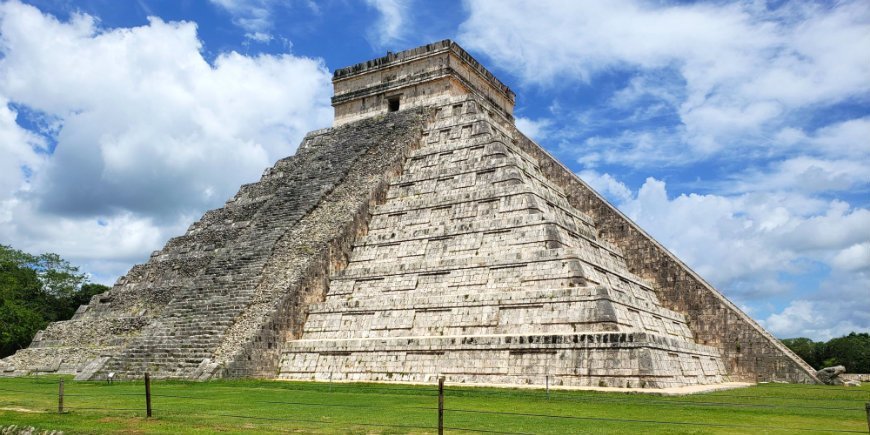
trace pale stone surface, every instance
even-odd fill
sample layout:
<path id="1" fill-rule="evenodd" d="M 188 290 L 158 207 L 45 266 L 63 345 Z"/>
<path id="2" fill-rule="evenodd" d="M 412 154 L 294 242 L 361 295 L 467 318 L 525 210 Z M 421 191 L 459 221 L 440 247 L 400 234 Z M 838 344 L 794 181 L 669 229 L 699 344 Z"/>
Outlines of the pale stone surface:
<path id="1" fill-rule="evenodd" d="M 822 383 L 830 385 L 843 385 L 845 381 L 841 376 L 846 373 L 845 367 L 841 365 L 836 366 L 827 367 L 820 370 L 816 373 L 817 377 Z"/>
<path id="2" fill-rule="evenodd" d="M 81 379 L 98 378 L 111 371 L 130 378 L 149 370 L 154 376 L 203 380 L 218 377 L 250 376 L 289 379 L 431 382 L 439 374 L 459 383 L 540 386 L 548 379 L 553 387 L 676 388 L 694 385 L 722 385 L 723 380 L 817 382 L 816 372 L 513 125 L 514 94 L 453 42 L 443 41 L 335 71 L 336 127 L 309 133 L 295 156 L 280 161 L 257 182 L 244 186 L 223 208 L 209 211 L 182 236 L 172 239 L 145 264 L 136 266 L 107 293 L 96 296 L 69 321 L 54 323 L 36 336 L 31 346 L 0 362 L 0 376 L 44 372 L 74 373 Z"/>
<path id="3" fill-rule="evenodd" d="M 279 377 L 293 379 L 434 382 L 438 375 L 446 375 L 449 382 L 484 384 L 543 384 L 546 376 L 557 386 L 665 387 L 722 382 L 725 369 L 715 349 L 694 343 L 684 315 L 662 308 L 650 286 L 628 271 L 618 249 L 599 239 L 591 219 L 568 204 L 564 192 L 541 175 L 538 161 L 513 145 L 512 136 L 475 96 L 443 100 L 436 106 L 436 116 L 423 133 L 424 145 L 413 154 L 386 193 L 387 201 L 374 209 L 367 234 L 355 243 L 347 268 L 332 278 L 325 302 L 312 306 L 302 339 L 287 344 Z"/>
<path id="4" fill-rule="evenodd" d="M 332 102 L 335 109 L 335 126 L 385 113 L 389 110 L 388 100 L 393 99 L 403 109 L 425 106 L 440 98 L 473 94 L 485 101 L 507 118 L 512 119 L 515 94 L 496 78 L 458 45 L 449 40 L 445 40 L 397 53 L 389 53 L 385 56 L 335 71 L 333 80 L 335 93 Z"/>
<path id="5" fill-rule="evenodd" d="M 845 373 L 839 376 L 845 380 L 861 382 L 870 382 L 870 374 L 852 373 Z"/>

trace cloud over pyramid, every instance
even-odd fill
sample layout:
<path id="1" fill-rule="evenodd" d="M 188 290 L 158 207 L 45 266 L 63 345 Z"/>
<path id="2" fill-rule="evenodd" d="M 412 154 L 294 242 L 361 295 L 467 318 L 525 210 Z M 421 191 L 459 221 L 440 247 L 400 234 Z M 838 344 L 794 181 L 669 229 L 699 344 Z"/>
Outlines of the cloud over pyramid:
<path id="1" fill-rule="evenodd" d="M 815 383 L 815 371 L 539 146 L 516 129 L 513 117 L 514 93 L 455 43 L 445 40 L 335 71 L 335 127 L 308 133 L 296 155 L 279 161 L 256 183 L 246 185 L 222 208 L 209 211 L 182 236 L 172 239 L 145 264 L 136 266 L 111 289 L 80 308 L 72 320 L 54 323 L 36 336 L 31 346 L 0 362 L 4 375 L 57 371 L 92 380 L 112 371 L 123 377 L 152 376 L 201 380 L 222 377 L 255 377 L 306 380 L 431 382 L 438 376 L 466 384 L 541 385 L 548 376 L 553 385 L 657 388 L 736 381 L 777 380 Z"/>

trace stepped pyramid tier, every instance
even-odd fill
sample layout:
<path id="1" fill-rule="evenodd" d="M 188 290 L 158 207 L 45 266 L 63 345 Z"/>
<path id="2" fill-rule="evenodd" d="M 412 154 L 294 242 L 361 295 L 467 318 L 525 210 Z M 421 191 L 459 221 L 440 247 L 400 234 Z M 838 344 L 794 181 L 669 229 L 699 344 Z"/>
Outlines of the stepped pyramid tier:
<path id="1" fill-rule="evenodd" d="M 144 265 L 136 266 L 108 292 L 94 297 L 71 321 L 54 323 L 37 335 L 30 347 L 0 362 L 0 371 L 13 375 L 37 371 L 73 373 L 80 379 L 98 378 L 109 372 L 132 378 L 148 371 L 158 377 L 196 379 L 245 376 L 299 380 L 347 380 L 391 382 L 431 382 L 438 376 L 467 384 L 661 387 L 763 380 L 817 382 L 814 370 L 513 125 L 514 93 L 455 43 L 445 40 L 335 71 L 335 127 L 309 133 L 294 156 L 281 160 L 256 183 L 244 186 L 223 208 L 209 212 L 182 236 L 171 240 Z"/>
<path id="2" fill-rule="evenodd" d="M 280 378 L 299 379 L 433 382 L 438 375 L 448 375 L 453 382 L 496 384 L 543 384 L 549 374 L 556 385 L 660 387 L 720 383 L 727 374 L 717 348 L 696 344 L 683 315 L 663 307 L 649 284 L 629 271 L 619 247 L 600 239 L 592 219 L 569 204 L 565 192 L 543 176 L 538 160 L 514 145 L 514 132 L 491 117 L 477 98 L 450 99 L 435 107 L 436 117 L 423 133 L 424 144 L 405 163 L 401 176 L 390 183 L 384 202 L 373 209 L 368 233 L 354 243 L 347 268 L 332 276 L 324 302 L 311 305 L 302 338 L 286 344 Z"/>

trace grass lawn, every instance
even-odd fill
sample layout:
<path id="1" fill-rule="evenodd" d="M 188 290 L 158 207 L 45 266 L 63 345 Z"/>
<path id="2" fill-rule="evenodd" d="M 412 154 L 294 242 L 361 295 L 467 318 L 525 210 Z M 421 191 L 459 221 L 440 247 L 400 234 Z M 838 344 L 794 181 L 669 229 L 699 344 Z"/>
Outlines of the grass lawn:
<path id="1" fill-rule="evenodd" d="M 372 384 L 337 384 L 241 380 L 198 383 L 167 381 L 152 381 L 153 418 L 146 418 L 143 382 L 106 383 L 65 381 L 65 414 L 57 414 L 58 376 L 0 378 L 0 425 L 34 426 L 41 429 L 64 430 L 67 434 L 88 433 L 313 433 L 437 433 L 437 387 Z M 865 403 L 870 401 L 870 385 L 857 388 L 768 384 L 748 388 L 678 397 L 663 397 L 654 395 L 551 390 L 549 400 L 543 390 L 528 390 L 460 387 L 447 384 L 445 388 L 445 431 L 560 434 L 571 433 L 665 433 L 669 434 L 726 433 L 868 433 Z"/>

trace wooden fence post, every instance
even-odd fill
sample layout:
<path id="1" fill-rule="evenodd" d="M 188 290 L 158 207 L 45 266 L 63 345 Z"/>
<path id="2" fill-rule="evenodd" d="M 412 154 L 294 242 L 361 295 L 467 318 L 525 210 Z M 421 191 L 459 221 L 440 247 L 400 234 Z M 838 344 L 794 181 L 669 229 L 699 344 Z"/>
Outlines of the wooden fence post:
<path id="1" fill-rule="evenodd" d="M 868 433 L 870 433 L 870 402 L 869 402 L 865 404 L 865 409 L 867 417 L 868 429 Z"/>
<path id="2" fill-rule="evenodd" d="M 438 434 L 443 435 L 444 429 L 443 425 L 444 403 L 444 382 L 445 378 L 443 376 L 439 376 L 438 381 L 439 390 L 438 409 Z"/>
<path id="3" fill-rule="evenodd" d="M 550 396 L 549 379 L 549 375 L 546 375 L 546 382 L 545 380 L 546 386 L 546 394 L 547 400 L 550 400 Z"/>
<path id="4" fill-rule="evenodd" d="M 61 414 L 63 413 L 64 401 L 63 397 L 64 395 L 64 380 L 62 377 L 59 382 L 58 399 L 58 413 Z"/>
<path id="5" fill-rule="evenodd" d="M 150 380 L 150 376 L 148 372 L 146 372 L 144 377 L 145 383 L 146 405 L 146 417 L 152 417 L 151 397 Z"/>

